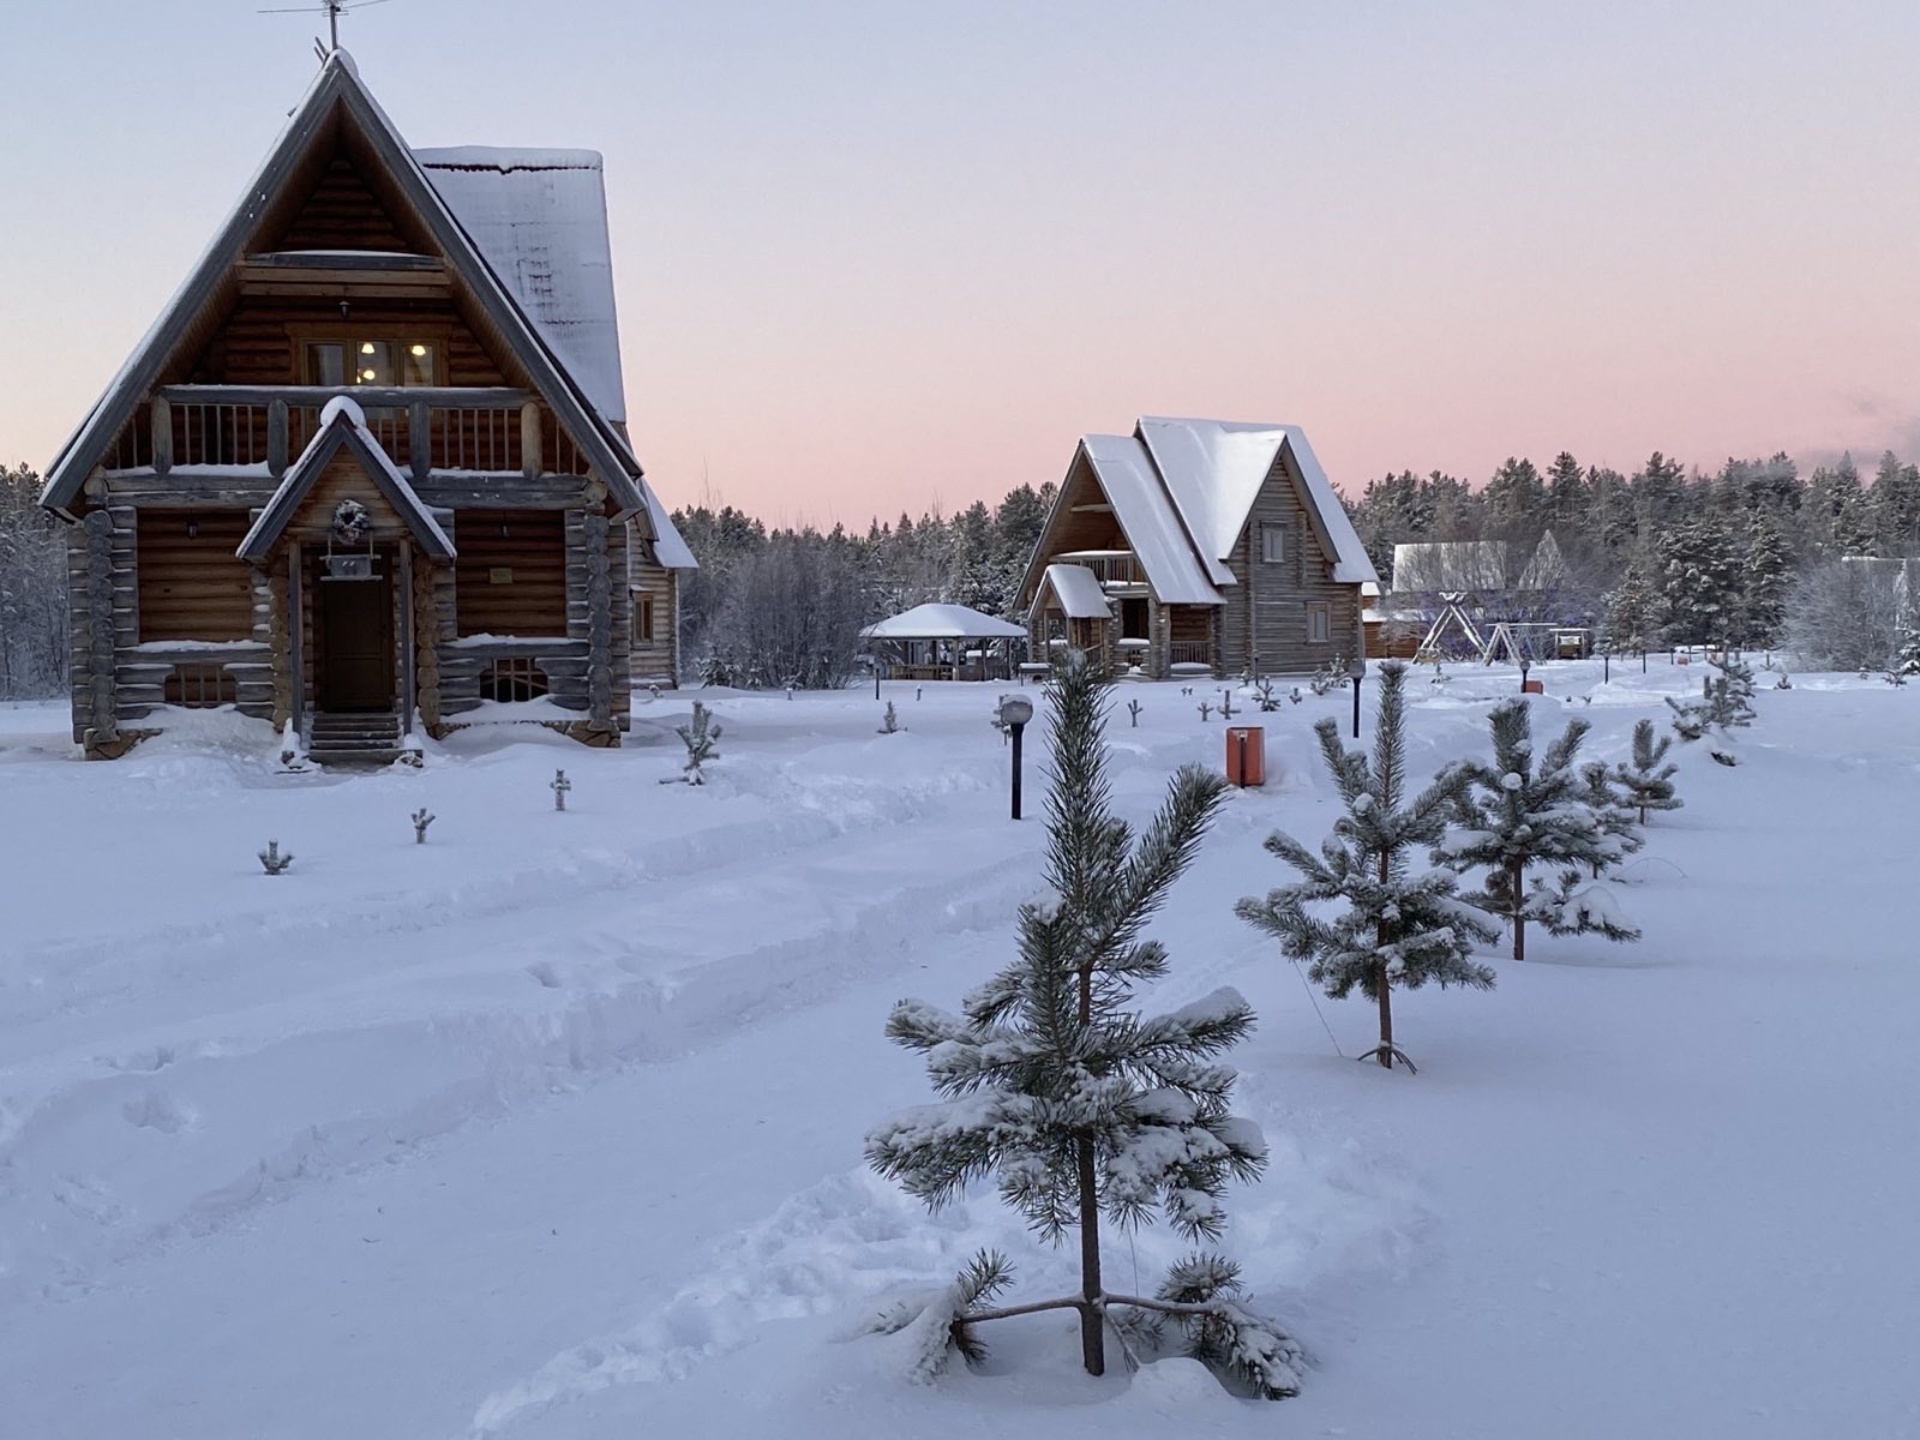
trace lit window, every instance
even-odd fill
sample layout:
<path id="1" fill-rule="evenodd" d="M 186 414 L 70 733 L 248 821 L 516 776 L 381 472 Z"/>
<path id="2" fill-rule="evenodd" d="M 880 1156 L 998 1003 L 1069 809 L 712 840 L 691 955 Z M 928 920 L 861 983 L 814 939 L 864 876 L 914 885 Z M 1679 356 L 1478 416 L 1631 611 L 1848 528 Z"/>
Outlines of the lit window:
<path id="1" fill-rule="evenodd" d="M 1325 644 L 1330 642 L 1330 606 L 1325 603 L 1309 603 L 1306 607 L 1307 631 L 1308 644 Z"/>
<path id="2" fill-rule="evenodd" d="M 1261 530 L 1261 548 L 1262 560 L 1266 563 L 1283 563 L 1286 558 L 1286 530 L 1284 526 L 1276 525 L 1262 525 Z"/>
<path id="3" fill-rule="evenodd" d="M 436 384 L 437 347 L 427 341 L 375 340 L 313 342 L 306 345 L 306 383 L 329 388 L 343 388 L 349 385 L 422 387 Z"/>

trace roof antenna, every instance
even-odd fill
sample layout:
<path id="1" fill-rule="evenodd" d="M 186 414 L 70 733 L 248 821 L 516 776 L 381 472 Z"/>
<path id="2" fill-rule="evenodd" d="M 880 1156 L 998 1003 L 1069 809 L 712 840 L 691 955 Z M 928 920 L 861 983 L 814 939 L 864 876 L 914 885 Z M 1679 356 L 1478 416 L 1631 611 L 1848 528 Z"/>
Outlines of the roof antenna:
<path id="1" fill-rule="evenodd" d="M 317 8 L 326 14 L 330 39 L 324 47 L 316 36 L 314 43 L 316 52 L 323 63 L 333 53 L 339 50 L 338 23 L 341 15 L 373 5 L 388 3 L 388 0 L 319 0 L 317 7 L 312 4 L 294 7 L 263 9 L 256 12 L 262 14 L 311 14 Z"/>

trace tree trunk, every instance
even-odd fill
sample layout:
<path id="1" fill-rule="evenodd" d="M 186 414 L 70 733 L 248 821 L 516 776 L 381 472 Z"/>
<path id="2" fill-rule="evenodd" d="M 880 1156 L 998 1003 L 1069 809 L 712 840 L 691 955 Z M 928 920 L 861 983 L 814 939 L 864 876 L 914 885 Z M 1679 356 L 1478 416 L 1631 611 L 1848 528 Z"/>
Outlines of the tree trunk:
<path id="1" fill-rule="evenodd" d="M 1523 886 L 1524 866 L 1516 863 L 1509 865 L 1508 869 L 1514 931 L 1513 958 L 1517 961 L 1525 961 L 1525 923 Z"/>
<path id="2" fill-rule="evenodd" d="M 1382 961 L 1378 982 L 1378 1005 L 1380 1041 L 1377 1057 L 1381 1067 L 1391 1069 L 1393 1061 L 1393 1033 L 1390 1003 L 1390 985 L 1386 965 Z"/>
<path id="3" fill-rule="evenodd" d="M 1084 1366 L 1088 1374 L 1098 1377 L 1104 1374 L 1104 1323 L 1096 1172 L 1092 1138 L 1083 1136 L 1075 1142 L 1079 1192 L 1082 1283 L 1081 1324 Z"/>
<path id="4" fill-rule="evenodd" d="M 1082 1302 L 1080 1306 L 1084 1365 L 1088 1375 L 1104 1375 L 1104 1322 L 1099 1237 L 1099 1216 L 1094 1148 L 1091 1136 L 1080 1136 L 1076 1141 L 1076 1166 L 1079 1197 L 1082 1276 Z M 1082 1028 L 1091 1024 L 1092 1004 L 1091 964 L 1079 968 L 1079 1020 Z"/>

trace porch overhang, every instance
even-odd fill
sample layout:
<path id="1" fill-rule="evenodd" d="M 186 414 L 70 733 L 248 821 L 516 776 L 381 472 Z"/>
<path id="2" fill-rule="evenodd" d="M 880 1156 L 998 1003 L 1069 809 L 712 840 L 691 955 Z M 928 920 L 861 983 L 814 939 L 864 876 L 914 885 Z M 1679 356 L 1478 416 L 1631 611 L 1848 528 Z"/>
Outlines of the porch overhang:
<path id="1" fill-rule="evenodd" d="M 290 465 L 281 483 L 235 552 L 239 559 L 255 565 L 265 564 L 330 462 L 344 451 L 360 465 L 374 486 L 400 518 L 413 539 L 430 558 L 450 562 L 457 554 L 453 543 L 400 470 L 365 426 L 364 415 L 357 403 L 343 397 L 330 402 L 323 414 L 321 426 L 298 459 Z"/>

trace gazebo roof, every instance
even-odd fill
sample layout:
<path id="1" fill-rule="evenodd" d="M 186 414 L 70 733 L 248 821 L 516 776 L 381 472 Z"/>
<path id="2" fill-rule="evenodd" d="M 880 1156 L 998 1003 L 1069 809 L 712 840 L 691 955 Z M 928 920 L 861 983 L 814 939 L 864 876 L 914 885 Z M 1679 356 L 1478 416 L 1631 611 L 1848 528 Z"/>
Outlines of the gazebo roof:
<path id="1" fill-rule="evenodd" d="M 863 629 L 861 637 L 871 640 L 944 639 L 1023 639 L 1027 633 L 1022 627 L 964 606 L 949 604 L 924 604 Z"/>

